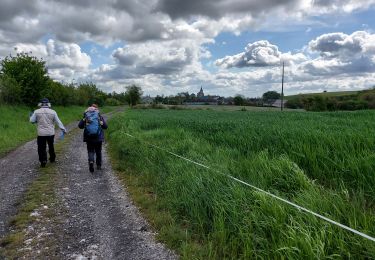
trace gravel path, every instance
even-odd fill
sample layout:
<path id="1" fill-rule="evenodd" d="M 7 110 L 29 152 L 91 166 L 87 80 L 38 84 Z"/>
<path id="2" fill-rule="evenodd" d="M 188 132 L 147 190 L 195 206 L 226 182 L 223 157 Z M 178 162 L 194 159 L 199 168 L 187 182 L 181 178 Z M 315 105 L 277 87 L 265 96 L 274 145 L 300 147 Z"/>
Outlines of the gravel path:
<path id="1" fill-rule="evenodd" d="M 86 144 L 82 140 L 82 131 L 76 130 L 76 121 L 67 127 L 70 133 L 69 139 L 64 145 L 62 154 L 57 154 L 57 180 L 55 187 L 59 203 L 54 210 L 58 215 L 58 221 L 41 221 L 34 227 L 36 232 L 50 230 L 54 238 L 49 240 L 50 246 L 56 249 L 53 258 L 60 259 L 178 259 L 176 255 L 162 244 L 155 241 L 155 235 L 132 202 L 124 188 L 115 175 L 109 162 L 105 144 L 103 148 L 103 169 L 92 174 L 88 169 Z M 28 186 L 38 175 L 39 163 L 38 164 L 36 140 L 33 140 L 0 159 L 0 238 L 9 232 L 8 222 L 17 212 L 17 205 Z M 110 113 L 106 115 L 107 119 L 114 113 Z M 36 255 L 40 253 L 38 248 Z"/>
<path id="2" fill-rule="evenodd" d="M 140 215 L 138 210 L 132 203 L 128 195 L 114 174 L 109 163 L 105 145 L 103 148 L 103 169 L 90 174 L 88 168 L 86 144 L 82 142 L 82 131 L 77 131 L 68 145 L 63 156 L 64 160 L 70 163 L 61 163 L 58 169 L 60 178 L 57 188 L 58 193 L 63 205 L 67 212 L 67 217 L 63 226 L 61 252 L 65 259 L 81 259 L 85 257 L 91 259 L 97 257 L 101 259 L 176 259 L 176 256 L 161 244 L 155 242 L 154 235 L 146 222 Z"/>
<path id="3" fill-rule="evenodd" d="M 58 188 L 63 205 L 68 209 L 68 217 L 65 222 L 62 254 L 68 258 L 79 258 L 83 256 L 89 258 L 97 256 L 101 259 L 174 259 L 173 254 L 166 249 L 160 243 L 156 243 L 145 220 L 141 217 L 137 209 L 133 204 L 115 176 L 109 164 L 105 147 L 103 147 L 103 169 L 92 174 L 88 170 L 86 149 L 81 133 L 73 137 L 64 156 L 70 164 L 61 164 L 59 169 L 61 178 Z"/>
<path id="4" fill-rule="evenodd" d="M 4 157 L 0 159 L 0 240 L 9 230 L 8 223 L 11 217 L 15 215 L 17 211 L 17 205 L 28 186 L 35 178 L 38 174 L 39 165 L 36 140 L 28 142 L 17 149 L 11 152 Z M 75 122 L 70 124 L 66 127 L 68 131 L 76 127 L 78 122 Z M 58 134 L 60 133 L 59 129 L 56 133 L 55 142 L 58 142 Z M 61 159 L 57 156 L 57 160 Z"/>

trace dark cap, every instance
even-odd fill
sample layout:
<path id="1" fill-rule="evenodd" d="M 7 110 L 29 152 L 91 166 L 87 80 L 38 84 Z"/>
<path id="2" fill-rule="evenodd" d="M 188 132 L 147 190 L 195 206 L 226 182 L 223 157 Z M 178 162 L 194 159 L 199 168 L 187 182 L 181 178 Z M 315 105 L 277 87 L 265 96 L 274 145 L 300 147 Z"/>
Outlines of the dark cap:
<path id="1" fill-rule="evenodd" d="M 50 103 L 48 99 L 49 98 L 44 98 L 39 102 L 42 103 Z"/>

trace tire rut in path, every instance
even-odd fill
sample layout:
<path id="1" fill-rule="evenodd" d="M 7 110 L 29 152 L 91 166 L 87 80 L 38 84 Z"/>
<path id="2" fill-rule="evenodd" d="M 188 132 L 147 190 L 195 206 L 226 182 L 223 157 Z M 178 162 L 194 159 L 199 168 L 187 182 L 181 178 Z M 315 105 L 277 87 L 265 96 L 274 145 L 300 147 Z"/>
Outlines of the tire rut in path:
<path id="1" fill-rule="evenodd" d="M 76 132 L 68 144 L 62 157 L 62 161 L 58 167 L 59 180 L 57 186 L 57 190 L 66 218 L 63 222 L 60 252 L 66 258 L 77 259 L 81 257 L 105 259 L 177 259 L 176 255 L 159 243 L 155 242 L 154 235 L 146 222 L 140 215 L 138 210 L 133 204 L 111 168 L 105 146 L 103 146 L 103 169 L 92 174 L 88 170 L 86 144 L 82 142 L 81 132 Z"/>

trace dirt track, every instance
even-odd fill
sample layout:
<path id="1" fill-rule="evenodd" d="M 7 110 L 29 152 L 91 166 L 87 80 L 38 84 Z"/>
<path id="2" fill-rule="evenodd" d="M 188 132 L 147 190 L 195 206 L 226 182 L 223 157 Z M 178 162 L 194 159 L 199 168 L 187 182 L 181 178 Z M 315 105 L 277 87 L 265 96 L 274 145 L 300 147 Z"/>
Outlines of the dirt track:
<path id="1" fill-rule="evenodd" d="M 154 235 L 146 222 L 140 215 L 138 210 L 132 203 L 127 193 L 115 175 L 109 162 L 105 144 L 103 148 L 103 169 L 99 171 L 95 170 L 93 174 L 88 171 L 86 146 L 82 141 L 82 131 L 75 130 L 70 133 L 69 141 L 64 145 L 63 154 L 57 154 L 59 161 L 56 166 L 58 179 L 56 183 L 55 188 L 59 203 L 55 211 L 60 213 L 57 227 L 47 227 L 55 238 L 50 241 L 59 241 L 59 245 L 54 245 L 54 258 L 61 259 L 177 259 L 176 255 L 154 240 Z M 35 141 L 32 141 L 0 160 L 1 169 L 8 167 L 6 171 L 0 174 L 2 181 L 0 185 L 0 237 L 8 232 L 7 223 L 11 216 L 17 212 L 16 203 L 21 197 L 28 185 L 38 173 L 38 167 Z M 36 228 L 44 231 L 45 227 L 40 226 Z M 17 165 L 17 160 L 21 160 L 21 166 Z M 38 247 L 38 251 L 44 249 Z"/>
<path id="2" fill-rule="evenodd" d="M 36 139 L 28 142 L 17 149 L 11 152 L 4 157 L 0 159 L 0 238 L 4 236 L 9 230 L 8 223 L 11 217 L 17 213 L 17 205 L 28 186 L 35 178 L 38 174 L 39 164 L 38 160 Z M 70 131 L 77 126 L 76 122 L 65 127 Z M 58 143 L 58 130 L 55 139 Z"/>

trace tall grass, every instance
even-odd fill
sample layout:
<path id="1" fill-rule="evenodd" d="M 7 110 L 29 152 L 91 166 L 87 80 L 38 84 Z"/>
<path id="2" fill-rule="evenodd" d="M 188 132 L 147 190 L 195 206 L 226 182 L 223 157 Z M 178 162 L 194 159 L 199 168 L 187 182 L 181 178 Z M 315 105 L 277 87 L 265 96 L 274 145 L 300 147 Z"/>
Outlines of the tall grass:
<path id="1" fill-rule="evenodd" d="M 112 150 L 119 162 L 119 169 L 130 175 L 136 186 L 152 190 L 159 212 L 167 212 L 178 226 L 185 231 L 186 239 L 182 235 L 177 239 L 163 226 L 159 227 L 161 236 L 181 253 L 184 258 L 283 258 L 287 259 L 314 258 L 371 258 L 375 256 L 375 243 L 367 240 L 292 208 L 261 193 L 244 186 L 216 173 L 190 164 L 149 146 L 142 141 L 127 137 L 126 132 L 136 135 L 142 140 L 156 144 L 174 152 L 206 164 L 301 205 L 375 237 L 374 185 L 375 181 L 375 134 L 375 113 L 371 111 L 332 113 L 308 113 L 188 111 L 153 110 L 134 110 L 112 119 L 109 135 Z M 199 243 L 199 252 L 187 249 Z"/>
<path id="2" fill-rule="evenodd" d="M 25 106 L 12 106 L 0 105 L 0 156 L 4 155 L 7 152 L 15 148 L 21 144 L 36 137 L 36 126 L 29 122 L 29 117 L 30 109 Z M 64 124 L 70 123 L 70 122 L 81 119 L 83 113 L 85 108 L 77 106 L 71 106 L 67 107 L 52 107 L 57 112 L 60 119 Z M 103 112 L 107 112 L 115 109 L 112 107 L 103 108 Z"/>

